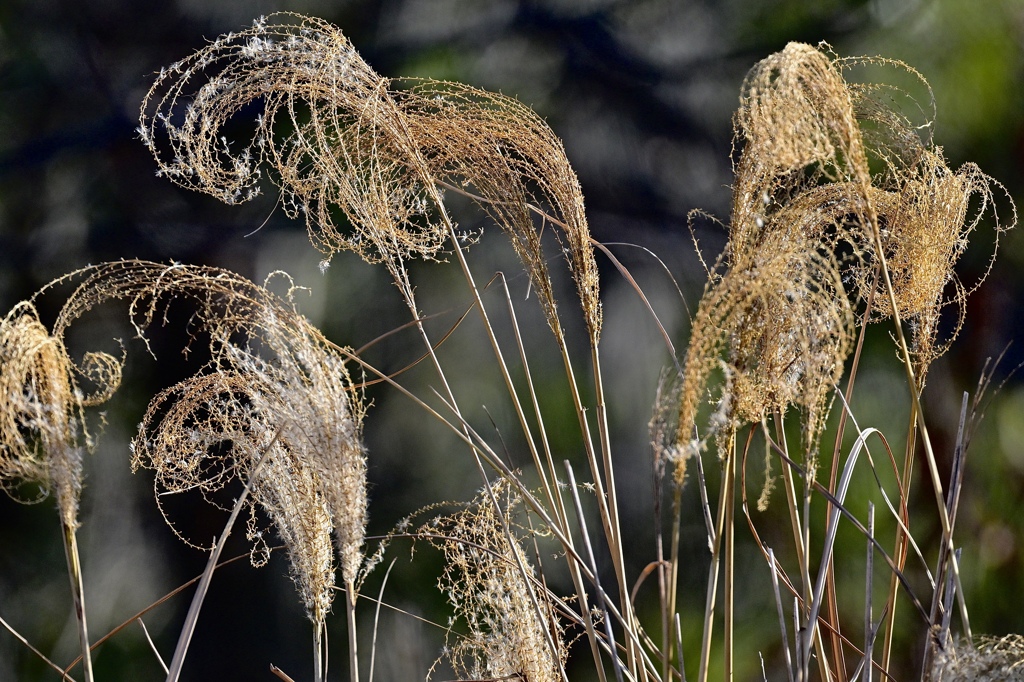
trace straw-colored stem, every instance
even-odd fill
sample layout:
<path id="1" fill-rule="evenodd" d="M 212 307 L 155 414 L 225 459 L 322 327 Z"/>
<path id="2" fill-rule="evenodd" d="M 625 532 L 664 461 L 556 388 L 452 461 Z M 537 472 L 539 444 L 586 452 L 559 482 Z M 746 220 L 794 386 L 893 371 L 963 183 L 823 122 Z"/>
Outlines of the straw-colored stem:
<path id="1" fill-rule="evenodd" d="M 77 535 L 73 524 L 62 521 L 63 539 L 78 629 L 80 645 L 82 653 L 83 675 L 86 682 L 93 682 L 94 677 L 88 633 L 84 593 L 84 587 L 77 541 Z"/>
<path id="2" fill-rule="evenodd" d="M 41 651 L 33 645 L 22 635 L 10 625 L 7 621 L 0 617 L 0 626 L 13 636 L 15 639 L 29 650 L 38 658 L 56 672 L 61 675 L 61 682 L 76 682 L 75 678 L 71 677 L 68 671 L 77 661 L 64 670 L 50 659 Z"/>
<path id="3" fill-rule="evenodd" d="M 357 631 L 356 615 L 355 611 L 357 595 L 353 582 L 347 579 L 345 588 L 346 600 L 346 608 L 348 639 L 348 647 L 350 674 L 350 682 L 358 682 L 359 678 L 358 653 L 357 642 L 358 642 Z"/>
<path id="4" fill-rule="evenodd" d="M 723 466 L 722 478 L 714 537 L 712 543 L 712 555 L 708 575 L 708 587 L 705 607 L 701 656 L 698 677 L 698 682 L 707 682 L 709 669 L 711 645 L 717 596 L 719 570 L 721 562 L 722 539 L 726 523 L 729 492 L 733 484 L 732 479 L 735 433 L 732 432 L 726 452 L 726 459 Z"/>
<path id="5" fill-rule="evenodd" d="M 570 463 L 566 459 L 565 466 L 570 490 L 580 528 L 582 540 L 591 569 L 594 575 L 599 602 L 607 612 L 603 589 L 600 587 L 597 563 L 589 537 L 589 533 L 579 496 L 575 477 Z M 610 650 L 615 651 L 615 641 L 610 618 L 606 616 L 603 620 L 605 628 L 605 634 Z M 623 675 L 621 663 L 616 656 L 611 656 L 617 682 L 623 682 Z M 606 679 L 603 666 L 599 665 L 597 669 L 601 681 Z M 591 646 L 596 648 L 596 639 L 591 632 Z"/>
<path id="6" fill-rule="evenodd" d="M 838 612 L 838 604 L 835 581 L 834 562 L 830 556 L 826 586 L 827 603 L 831 645 L 838 671 L 845 677 L 845 659 L 843 651 Z M 862 317 L 855 350 L 854 351 L 844 396 L 844 404 L 849 405 L 851 401 L 875 298 L 876 284 L 879 275 L 877 267 Z M 831 494 L 835 493 L 838 475 L 838 463 L 849 412 L 845 409 L 841 411 L 834 443 L 828 490 Z M 825 517 L 831 513 L 831 501 L 826 504 Z"/>
<path id="7" fill-rule="evenodd" d="M 723 597 L 724 615 L 724 648 L 725 662 L 723 679 L 730 682 L 734 676 L 734 649 L 735 545 L 735 483 L 737 463 L 737 458 L 734 453 L 728 460 L 726 475 L 729 484 L 725 490 L 724 547 L 725 558 L 724 573 L 724 593 Z"/>
<path id="8" fill-rule="evenodd" d="M 874 638 L 872 606 L 873 577 L 874 537 L 875 524 L 873 503 L 869 501 L 868 506 L 868 532 L 866 562 L 865 609 L 865 635 L 864 658 L 864 682 L 872 682 L 872 650 Z"/>
<path id="9" fill-rule="evenodd" d="M 436 201 L 449 234 L 449 238 L 481 319 L 521 427 L 533 459 L 535 468 L 542 481 L 549 509 L 555 515 L 556 527 L 571 554 L 575 554 L 567 521 L 567 515 L 563 500 L 553 484 L 557 481 L 554 465 L 543 424 L 542 414 L 526 359 L 525 347 L 519 334 L 518 324 L 514 324 L 516 342 L 527 379 L 529 391 L 543 442 L 548 474 L 546 474 L 520 399 L 515 387 L 501 348 L 455 230 L 454 225 L 444 210 L 438 194 Z M 597 668 L 602 670 L 595 632 L 587 603 L 583 577 L 575 561 L 568 561 L 570 573 L 580 601 L 580 610 L 584 618 Z M 559 346 L 564 357 L 567 352 L 563 339 L 559 337 Z M 514 311 L 509 298 L 508 305 L 514 323 Z M 569 380 L 575 395 L 575 383 Z"/>
<path id="10" fill-rule="evenodd" d="M 314 682 L 323 682 L 324 678 L 324 666 L 323 639 L 324 623 L 315 623 L 313 629 L 313 661 L 314 669 L 313 676 Z"/>
<path id="11" fill-rule="evenodd" d="M 669 623 L 675 624 L 673 616 L 677 614 L 679 558 L 682 512 L 681 508 L 682 486 L 675 485 L 673 491 L 672 508 L 672 526 L 670 543 L 669 568 L 669 575 L 667 589 L 667 603 L 663 606 L 663 610 L 669 617 Z M 671 652 L 667 649 L 664 653 L 664 671 L 663 675 L 665 682 L 669 682 L 671 678 L 669 674 L 671 658 Z M 680 658 L 678 663 L 681 674 L 685 677 L 683 670 L 683 662 Z M 677 631 L 674 636 L 679 637 L 681 633 Z M 666 639 L 671 635 L 671 631 L 668 631 Z"/>
<path id="12" fill-rule="evenodd" d="M 904 512 L 906 503 L 909 499 L 916 448 L 916 404 L 912 403 L 910 409 L 910 415 L 904 461 L 900 484 L 900 492 L 903 502 L 901 509 L 902 523 L 897 525 L 893 559 L 898 569 L 903 571 L 909 551 L 909 540 L 908 536 L 910 517 Z M 890 576 L 890 586 L 887 601 L 886 624 L 881 661 L 882 670 L 888 670 L 890 665 L 896 620 L 897 598 L 900 587 L 900 583 L 895 573 Z"/>
<path id="13" fill-rule="evenodd" d="M 781 467 L 790 521 L 801 581 L 803 600 L 808 601 L 810 580 L 806 546 L 804 542 L 804 535 L 800 518 L 795 482 L 791 467 L 784 461 Z M 776 440 L 780 448 L 788 459 L 789 451 L 781 413 L 777 411 L 774 418 L 776 430 Z"/>
<path id="14" fill-rule="evenodd" d="M 637 627 L 635 614 L 629 596 L 619 515 L 620 509 L 618 503 L 611 449 L 605 393 L 597 339 L 596 335 L 591 335 L 591 345 L 592 365 L 595 385 L 596 407 L 602 465 L 608 497 L 610 548 L 620 589 L 622 611 L 627 627 L 631 632 Z M 634 638 L 627 638 L 628 657 L 632 664 L 639 657 L 634 651 Z M 646 671 L 640 666 L 640 672 L 646 678 Z"/>
<path id="15" fill-rule="evenodd" d="M 895 335 L 906 375 L 912 402 L 910 429 L 917 425 L 916 432 L 920 437 L 941 523 L 943 543 L 948 551 L 954 580 L 959 583 L 960 579 L 958 563 L 952 543 L 952 527 L 944 498 L 943 487 L 938 471 L 937 463 L 927 427 L 922 418 L 923 413 L 920 396 L 920 387 L 902 325 L 894 287 L 886 261 L 877 212 L 868 197 L 869 180 L 862 180 L 862 194 L 865 198 L 874 245 L 891 310 Z M 960 599 L 962 625 L 966 639 L 971 639 L 971 630 L 965 603 Z M 888 641 L 891 636 L 893 620 L 891 615 L 887 636 L 887 643 L 883 661 L 887 665 L 891 650 Z M 907 462 L 912 466 L 911 438 L 908 437 L 908 451 Z M 909 487 L 910 471 L 904 471 L 905 486 Z"/>
<path id="16" fill-rule="evenodd" d="M 809 519 L 801 520 L 795 482 L 789 462 L 791 461 L 781 413 L 777 410 L 774 416 L 778 446 L 784 458 L 782 469 L 787 502 L 801 579 L 802 602 L 806 605 L 811 603 L 811 583 L 808 557 L 809 545 Z M 823 680 L 832 680 L 831 672 L 827 666 L 823 640 L 820 629 L 815 627 L 814 643 L 818 653 L 819 671 Z M 809 491 L 805 496 L 805 517 L 809 506 Z M 794 618 L 799 620 L 799 612 L 794 612 Z M 795 638 L 799 649 L 799 637 Z M 800 656 L 796 655 L 796 660 L 800 661 Z"/>

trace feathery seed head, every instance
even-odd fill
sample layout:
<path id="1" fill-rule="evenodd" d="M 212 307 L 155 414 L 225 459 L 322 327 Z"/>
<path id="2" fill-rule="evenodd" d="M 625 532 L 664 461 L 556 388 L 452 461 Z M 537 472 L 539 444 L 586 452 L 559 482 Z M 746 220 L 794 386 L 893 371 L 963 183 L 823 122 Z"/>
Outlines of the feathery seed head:
<path id="1" fill-rule="evenodd" d="M 188 188 L 205 192 L 233 204 L 258 195 L 263 163 L 274 169 L 283 194 L 283 206 L 290 215 L 305 217 L 312 242 L 326 254 L 350 249 L 371 262 L 437 254 L 447 234 L 425 214 L 429 199 L 415 146 L 406 135 L 403 118 L 384 79 L 369 68 L 340 30 L 321 20 L 280 12 L 242 32 L 224 36 L 161 73 L 142 104 L 141 127 L 163 175 Z M 220 132 L 234 115 L 254 102 L 262 102 L 263 111 L 248 142 L 235 143 Z M 346 233 L 331 213 L 339 208 L 355 230 Z M 291 131 L 282 136 L 275 131 L 283 125 Z"/>
<path id="2" fill-rule="evenodd" d="M 385 262 L 397 272 L 408 257 L 436 258 L 448 236 L 449 223 L 440 192 L 443 185 L 472 185 L 479 194 L 479 203 L 506 230 L 526 267 L 553 331 L 561 334 L 539 234 L 548 217 L 562 227 L 565 251 L 591 336 L 596 340 L 602 327 L 598 277 L 578 180 L 556 135 L 533 111 L 513 99 L 456 84 L 422 80 L 402 91 L 374 72 L 338 29 L 320 20 L 282 12 L 215 42 L 161 73 L 142 104 L 140 136 L 157 160 L 161 174 L 186 187 L 206 192 L 234 204 L 257 194 L 263 166 L 269 166 L 284 195 L 283 205 L 290 216 L 304 215 L 313 243 L 327 254 L 349 249 L 371 262 Z M 250 141 L 239 144 L 221 135 L 226 123 L 250 103 L 260 101 L 264 107 Z M 339 209 L 353 228 L 346 232 L 333 215 Z M 274 134 L 283 125 L 290 133 Z"/>
<path id="3" fill-rule="evenodd" d="M 366 520 L 365 462 L 361 442 L 362 406 L 343 363 L 343 351 L 332 345 L 290 304 L 268 290 L 226 270 L 201 267 L 126 261 L 89 267 L 68 277 L 83 279 L 58 318 L 62 328 L 88 309 L 111 298 L 128 300 L 133 323 L 141 339 L 150 325 L 163 319 L 172 300 L 191 300 L 195 307 L 190 332 L 194 341 L 206 334 L 212 360 L 193 376 L 159 394 L 147 408 L 134 443 L 133 466 L 154 470 L 158 505 L 169 495 L 193 493 L 216 505 L 229 484 L 252 481 L 252 503 L 265 509 L 286 543 L 294 577 L 311 619 L 319 624 L 329 609 L 334 581 L 331 533 L 336 532 L 344 579 L 354 581 L 359 568 Z M 255 467 L 262 457 L 264 465 L 254 479 Z"/>
<path id="4" fill-rule="evenodd" d="M 39 320 L 35 309 L 30 303 L 22 302 L 9 312 L 0 323 L 0 487 L 16 498 L 20 484 L 31 482 L 41 484 L 42 491 L 35 501 L 44 497 L 49 490 L 54 492 L 62 522 L 67 528 L 76 528 L 83 473 L 83 451 L 93 445 L 85 424 L 84 406 L 102 403 L 114 392 L 120 380 L 121 363 L 111 356 L 101 353 L 88 353 L 81 367 L 76 366 L 68 355 L 61 336 L 49 333 Z M 97 392 L 90 396 L 84 395 L 75 379 L 76 375 L 84 376 L 95 384 Z"/>
<path id="5" fill-rule="evenodd" d="M 1000 682 L 1019 679 L 1024 675 L 1024 636 L 1013 634 L 1000 637 L 983 637 L 973 644 L 969 641 L 949 642 L 944 650 L 937 650 L 928 678 L 934 682 Z"/>
<path id="6" fill-rule="evenodd" d="M 796 406 L 802 410 L 806 450 L 812 458 L 827 413 L 828 395 L 842 373 L 854 329 L 854 306 L 869 305 L 868 319 L 885 319 L 894 313 L 880 270 L 883 258 L 891 280 L 897 313 L 915 326 L 912 342 L 918 378 L 922 383 L 929 363 L 947 347 L 936 340 L 939 310 L 949 301 L 961 306 L 967 292 L 953 275 L 953 266 L 966 247 L 967 236 L 993 206 L 992 182 L 971 164 L 956 173 L 947 169 L 939 149 L 927 146 L 918 135 L 930 122 L 915 127 L 909 116 L 891 105 L 898 90 L 888 85 L 849 85 L 842 75 L 856 65 L 872 64 L 903 69 L 926 86 L 919 74 L 900 63 L 877 59 L 838 59 L 808 45 L 792 44 L 756 65 L 744 81 L 736 123 L 737 164 L 728 244 L 714 271 L 694 321 L 682 382 L 676 444 L 680 452 L 693 452 L 726 427 L 763 419 L 766 414 Z M 697 413 L 718 362 L 725 362 L 725 383 L 707 433 L 697 435 Z M 997 235 L 1016 222 L 1015 208 L 1010 224 L 996 225 Z M 981 205 L 977 214 L 968 214 L 972 197 Z"/>

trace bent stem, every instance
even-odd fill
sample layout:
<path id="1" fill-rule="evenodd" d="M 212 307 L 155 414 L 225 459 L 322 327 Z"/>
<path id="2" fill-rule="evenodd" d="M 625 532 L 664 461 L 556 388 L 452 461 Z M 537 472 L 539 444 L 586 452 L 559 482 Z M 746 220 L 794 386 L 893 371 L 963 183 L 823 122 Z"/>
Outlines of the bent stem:
<path id="1" fill-rule="evenodd" d="M 94 676 L 87 627 L 83 582 L 75 526 L 62 520 L 63 539 L 71 586 L 82 654 L 83 674 L 86 682 L 93 682 Z"/>

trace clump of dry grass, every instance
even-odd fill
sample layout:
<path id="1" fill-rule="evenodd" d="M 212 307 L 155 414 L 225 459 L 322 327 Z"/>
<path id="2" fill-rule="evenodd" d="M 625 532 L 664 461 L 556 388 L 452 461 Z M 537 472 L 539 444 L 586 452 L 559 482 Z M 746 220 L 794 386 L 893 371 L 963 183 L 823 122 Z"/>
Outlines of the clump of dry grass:
<path id="1" fill-rule="evenodd" d="M 781 454 L 794 540 L 805 590 L 809 582 L 807 518 L 801 518 L 790 466 L 799 461 L 806 505 L 816 484 L 819 443 L 831 402 L 858 338 L 870 321 L 892 320 L 898 350 L 911 388 L 912 434 L 920 412 L 920 395 L 930 363 L 944 352 L 963 324 L 963 301 L 969 292 L 952 273 L 982 215 L 996 215 L 996 237 L 1016 222 L 1000 223 L 994 207 L 994 182 L 970 163 L 957 172 L 947 168 L 941 152 L 918 135 L 932 123 L 920 124 L 898 105 L 912 99 L 887 84 L 848 84 L 845 74 L 866 65 L 902 70 L 927 88 L 922 77 L 904 64 L 881 59 L 839 59 L 824 49 L 794 43 L 756 64 L 744 81 L 735 122 L 736 173 L 727 247 L 715 264 L 695 319 L 680 381 L 676 442 L 664 450 L 674 465 L 674 484 L 683 485 L 688 460 L 698 455 L 714 440 L 726 471 L 715 529 L 709 528 L 715 573 L 720 551 L 725 552 L 727 642 L 731 641 L 731 530 L 739 428 L 745 424 L 761 425 L 768 441 L 765 449 Z M 920 431 L 947 546 L 953 533 L 926 428 Z M 803 437 L 798 450 L 786 444 L 781 423 L 790 407 L 799 410 Z M 952 304 L 960 313 L 947 337 L 939 339 L 939 315 Z M 843 430 L 840 425 L 827 493 L 835 496 Z M 915 445 L 910 439 L 900 499 L 908 497 Z M 806 614 L 816 615 L 821 594 L 802 594 Z M 899 530 L 896 571 L 902 570 L 907 540 Z M 702 405 L 712 390 L 713 409 L 704 423 L 697 421 Z M 709 615 L 715 603 L 717 576 L 709 579 Z M 889 606 L 890 637 L 897 582 L 894 577 Z M 840 637 L 833 635 L 834 661 L 842 661 Z M 812 639 L 807 637 L 802 653 L 805 676 Z M 776 422 L 776 437 L 768 436 L 767 421 Z M 824 676 L 824 653 L 819 642 L 817 651 Z M 700 672 L 706 674 L 707 637 Z M 838 627 L 834 611 L 828 616 L 834 633 Z"/>
<path id="2" fill-rule="evenodd" d="M 446 655 L 459 679 L 518 679 L 542 682 L 556 682 L 564 679 L 563 669 L 566 659 L 566 645 L 562 638 L 562 628 L 553 600 L 537 576 L 520 539 L 516 520 L 521 502 L 506 483 L 481 492 L 459 512 L 430 521 L 418 532 L 445 552 L 445 569 L 438 583 L 453 606 L 457 627 L 466 627 L 466 633 L 450 633 Z"/>
<path id="3" fill-rule="evenodd" d="M 720 581 L 724 586 L 724 677 L 734 676 L 735 524 L 741 509 L 771 571 L 789 679 L 808 680 L 814 658 L 823 679 L 847 680 L 889 665 L 898 591 L 912 541 L 906 509 L 918 443 L 925 451 L 942 526 L 939 565 L 926 575 L 934 591 L 932 615 L 910 595 L 929 632 L 960 588 L 952 535 L 956 505 L 945 501 L 919 399 L 929 366 L 958 334 L 969 291 L 952 270 L 982 220 L 994 214 L 996 239 L 1016 218 L 1000 223 L 994 207 L 998 185 L 971 164 L 951 171 L 915 116 L 929 108 L 886 84 L 852 83 L 852 72 L 866 66 L 901 70 L 930 91 L 918 73 L 888 59 L 841 59 L 827 49 L 794 43 L 757 64 L 744 79 L 735 121 L 736 174 L 726 250 L 714 261 L 679 373 L 663 382 L 650 426 L 659 496 L 662 477 L 672 480 L 670 550 L 663 549 L 661 499 L 656 500 L 657 556 L 637 577 L 629 574 L 598 348 L 603 323 L 597 268 L 579 184 L 556 135 L 532 110 L 512 99 L 459 84 L 422 80 L 394 82 L 375 73 L 336 27 L 317 19 L 282 12 L 215 41 L 161 72 L 142 104 L 140 135 L 165 177 L 233 204 L 256 196 L 266 173 L 289 215 L 304 218 L 312 242 L 327 258 L 344 250 L 388 269 L 411 314 L 439 380 L 437 408 L 381 375 L 450 429 L 475 458 L 486 487 L 474 501 L 413 531 L 441 548 L 447 562 L 439 581 L 465 634 L 449 626 L 448 662 L 462 678 L 540 682 L 567 679 L 563 620 L 585 631 L 599 681 L 671 680 L 684 677 L 677 589 L 680 583 L 682 495 L 690 461 L 695 458 L 710 556 L 698 680 L 709 678 Z M 167 678 L 175 682 L 216 559 L 239 511 L 248 509 L 254 563 L 266 556 L 257 511 L 268 516 L 287 547 L 291 574 L 314 630 L 314 678 L 322 679 L 337 565 L 346 592 L 351 680 L 359 679 L 355 606 L 363 575 L 367 506 L 362 397 L 347 371 L 353 352 L 336 347 L 295 310 L 290 279 L 285 298 L 223 269 L 130 261 L 87 267 L 53 283 L 75 287 L 49 333 L 28 303 L 17 307 L 0 325 L 0 482 L 11 492 L 31 480 L 54 488 L 65 529 L 75 529 L 85 432 L 84 407 L 104 401 L 119 381 L 120 361 L 97 353 L 75 367 L 61 341 L 69 325 L 90 309 L 112 299 L 127 301 L 131 323 L 142 341 L 176 300 L 192 305 L 186 349 L 201 344 L 210 359 L 196 374 L 156 395 L 140 423 L 131 464 L 154 473 L 157 505 L 176 495 L 196 495 L 232 513 L 213 550 Z M 839 477 L 847 411 L 839 418 L 829 481 L 818 482 L 821 443 L 841 379 L 849 376 L 843 403 L 848 406 L 867 325 L 889 320 L 911 394 L 906 456 L 893 497 L 881 491 L 897 526 L 883 636 L 870 606 L 873 559 L 883 546 L 875 536 L 873 508 L 864 524 L 845 505 L 853 470 L 875 429 L 860 429 Z M 572 463 L 559 468 L 511 299 L 505 294 L 512 339 L 499 339 L 466 258 L 473 235 L 460 231 L 445 205 L 445 191 L 466 194 L 506 232 L 529 278 L 563 362 L 589 480 L 577 487 Z M 540 492 L 535 493 L 465 416 L 418 307 L 408 260 L 457 258 L 522 430 Z M 745 462 L 759 428 L 768 464 L 779 459 L 789 516 L 792 550 L 781 558 L 761 540 L 747 506 Z M 865 647 L 854 647 L 835 601 L 836 528 L 842 514 L 868 537 Z M 544 234 L 554 234 L 576 288 L 590 352 L 592 384 L 581 389 L 556 301 Z M 940 679 L 988 675 L 1020 663 L 1016 639 L 942 650 L 921 668 Z M 527 557 L 520 514 L 528 514 L 559 546 L 574 591 L 564 599 L 549 592 L 546 572 Z M 661 642 L 655 641 L 634 601 L 647 576 L 656 575 Z M 706 493 L 701 456 L 713 447 L 722 469 L 720 494 L 713 502 Z M 602 541 L 593 543 L 577 489 L 593 490 Z M 813 495 L 826 498 L 826 531 L 811 537 Z M 793 650 L 788 636 L 782 587 L 792 593 Z M 786 442 L 789 412 L 798 412 L 800 444 Z M 238 121 L 255 103 L 262 111 L 240 137 Z M 940 316 L 951 306 L 958 314 L 941 337 Z M 188 538 L 165 512 L 174 533 L 206 550 L 208 541 Z M 87 398 L 77 386 L 83 375 L 99 387 Z M 871 648 L 880 636 L 887 639 L 879 662 Z M 509 346 L 519 357 L 514 371 L 503 358 Z M 765 507 L 773 479 L 769 473 L 760 506 Z M 87 660 L 84 613 L 79 626 Z M 745 446 L 737 434 L 750 424 Z"/>
<path id="4" fill-rule="evenodd" d="M 947 168 L 940 149 L 926 145 L 909 119 L 880 96 L 881 86 L 847 84 L 843 71 L 876 60 L 839 59 L 822 50 L 795 43 L 757 64 L 745 79 L 735 126 L 735 145 L 739 150 L 727 248 L 716 264 L 696 318 L 686 359 L 677 442 L 686 455 L 695 453 L 701 440 L 695 440 L 696 417 L 708 380 L 724 352 L 730 393 L 717 398 L 719 406 L 704 434 L 716 432 L 721 424 L 755 422 L 794 405 L 803 412 L 805 451 L 812 454 L 826 415 L 827 397 L 842 375 L 855 332 L 855 309 L 862 321 L 894 318 L 911 323 L 914 363 L 920 389 L 929 364 L 945 350 L 962 324 L 962 316 L 944 341 L 937 343 L 939 313 L 949 304 L 961 306 L 968 291 L 954 278 L 953 266 L 966 249 L 968 237 L 993 205 L 992 181 L 971 163 L 956 172 Z M 918 74 L 905 65 L 877 60 L 881 64 Z M 871 158 L 880 160 L 880 168 L 872 169 Z M 996 226 L 996 235 L 1013 225 Z M 975 197 L 975 213 L 968 212 Z"/>

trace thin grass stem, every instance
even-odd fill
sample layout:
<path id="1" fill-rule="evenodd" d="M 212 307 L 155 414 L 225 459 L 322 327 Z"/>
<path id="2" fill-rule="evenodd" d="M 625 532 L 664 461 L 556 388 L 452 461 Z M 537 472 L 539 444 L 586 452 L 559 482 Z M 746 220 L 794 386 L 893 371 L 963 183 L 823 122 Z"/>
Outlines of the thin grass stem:
<path id="1" fill-rule="evenodd" d="M 350 671 L 349 678 L 352 682 L 358 682 L 359 678 L 358 643 L 356 616 L 355 610 L 357 597 L 355 588 L 352 581 L 346 581 L 345 591 L 346 597 L 346 612 L 348 636 L 348 642 L 349 664 Z"/>
<path id="2" fill-rule="evenodd" d="M 767 547 L 772 583 L 776 604 L 784 658 L 789 682 L 795 682 L 791 653 L 786 625 L 784 612 L 778 578 L 778 574 L 781 569 L 771 547 Z"/>
<path id="3" fill-rule="evenodd" d="M 233 507 L 221 535 L 216 542 L 196 590 L 183 626 L 179 634 L 178 642 L 174 652 L 167 677 L 167 682 L 176 682 L 179 678 L 195 627 L 217 563 L 236 520 L 272 448 L 280 437 L 283 429 L 279 428 L 264 449 L 250 473 L 249 478 Z"/>
<path id="4" fill-rule="evenodd" d="M 604 592 L 600 585 L 596 560 L 589 538 L 589 532 L 581 502 L 579 498 L 576 480 L 570 463 L 566 460 L 564 464 L 568 478 L 569 488 L 575 509 L 585 550 L 594 576 L 601 606 L 607 615 L 607 606 Z M 606 614 L 603 620 L 605 627 L 605 636 L 612 652 L 616 650 L 614 635 L 609 618 Z M 612 655 L 612 662 L 617 682 L 623 682 L 623 671 L 621 662 L 617 656 Z M 600 681 L 605 682 L 606 678 L 603 665 L 598 665 L 597 670 Z M 588 633 L 590 636 L 591 646 L 596 649 L 596 640 L 594 634 Z"/>
<path id="5" fill-rule="evenodd" d="M 375 667 L 375 662 L 377 647 L 377 639 L 379 631 L 379 619 L 381 607 L 383 603 L 383 595 L 391 572 L 397 560 L 393 559 L 385 572 L 381 585 L 375 607 L 374 624 L 372 637 L 368 677 L 368 682 L 373 682 Z"/>
<path id="6" fill-rule="evenodd" d="M 865 614 L 865 641 L 863 663 L 864 661 L 864 676 L 865 682 L 872 682 L 873 671 L 872 666 L 872 649 L 874 640 L 873 617 L 872 609 L 874 540 L 875 520 L 875 513 L 874 504 L 868 501 L 868 516 L 867 527 L 869 536 L 867 542 L 866 557 Z"/>
<path id="7" fill-rule="evenodd" d="M 62 520 L 62 534 L 74 606 L 79 639 L 82 654 L 83 674 L 86 682 L 92 682 L 94 678 L 88 632 L 83 580 L 77 541 L 77 534 L 73 525 Z"/>
<path id="8" fill-rule="evenodd" d="M 676 612 L 673 619 L 676 639 L 675 643 L 677 651 L 678 663 L 678 671 L 681 682 L 686 682 L 683 647 L 681 621 L 680 614 Z M 666 682 L 671 682 L 671 678 L 666 676 Z"/>
<path id="9" fill-rule="evenodd" d="M 4 619 L 0 616 L 0 624 L 13 636 L 41 660 L 61 675 L 62 682 L 75 682 L 75 679 L 69 674 L 68 670 L 63 669 L 58 665 L 49 659 L 49 658 L 33 645 Z"/>
<path id="10" fill-rule="evenodd" d="M 711 564 L 708 571 L 708 586 L 705 607 L 701 657 L 698 678 L 699 682 L 707 682 L 709 670 L 711 644 L 716 606 L 719 572 L 721 561 L 721 548 L 727 514 L 727 502 L 731 485 L 735 440 L 735 431 L 731 431 L 728 445 L 725 449 L 726 459 L 723 464 L 723 469 L 717 516 L 712 543 L 712 551 Z"/>
<path id="11" fill-rule="evenodd" d="M 136 619 L 143 631 L 145 637 L 159 664 L 164 671 L 165 675 L 169 673 L 169 669 L 163 659 L 144 622 L 141 617 Z"/>

